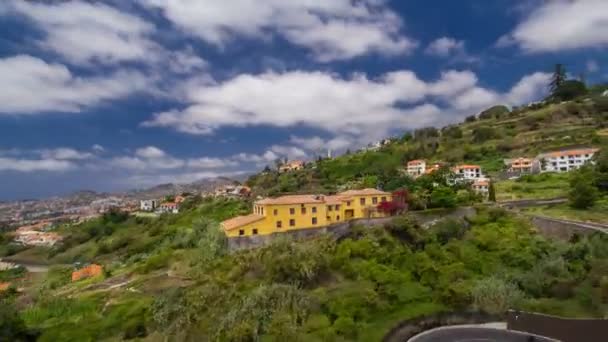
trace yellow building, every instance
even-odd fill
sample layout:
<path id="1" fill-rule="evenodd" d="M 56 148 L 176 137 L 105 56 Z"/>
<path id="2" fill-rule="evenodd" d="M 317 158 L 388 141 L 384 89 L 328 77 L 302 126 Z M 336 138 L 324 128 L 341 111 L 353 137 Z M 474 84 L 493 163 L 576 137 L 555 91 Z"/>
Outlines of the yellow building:
<path id="1" fill-rule="evenodd" d="M 379 203 L 392 200 L 391 193 L 369 188 L 371 189 L 351 190 L 330 196 L 320 195 L 290 195 L 260 200 L 254 203 L 252 214 L 233 218 L 222 222 L 222 226 L 227 236 L 232 237 L 258 235 L 264 235 L 292 230 L 321 227 L 342 221 L 361 218 L 382 217 L 383 213 L 376 211 Z"/>

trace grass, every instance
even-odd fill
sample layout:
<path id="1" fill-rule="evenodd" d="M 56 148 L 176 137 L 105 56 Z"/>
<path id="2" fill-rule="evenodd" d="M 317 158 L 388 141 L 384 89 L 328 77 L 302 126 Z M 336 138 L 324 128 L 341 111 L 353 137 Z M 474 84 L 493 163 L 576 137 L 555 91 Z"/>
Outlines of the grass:
<path id="1" fill-rule="evenodd" d="M 555 218 L 557 218 L 578 221 L 584 221 L 608 224 L 608 198 L 603 198 L 596 203 L 592 208 L 585 210 L 576 209 L 572 208 L 566 203 L 555 205 L 539 207 L 527 208 L 526 212 L 539 215 L 548 216 Z"/>
<path id="2" fill-rule="evenodd" d="M 496 191 L 496 197 L 498 201 L 503 201 L 523 199 L 541 199 L 563 197 L 567 196 L 569 175 L 566 173 L 544 173 L 542 174 L 526 176 L 516 180 L 511 180 L 499 181 L 495 183 Z"/>

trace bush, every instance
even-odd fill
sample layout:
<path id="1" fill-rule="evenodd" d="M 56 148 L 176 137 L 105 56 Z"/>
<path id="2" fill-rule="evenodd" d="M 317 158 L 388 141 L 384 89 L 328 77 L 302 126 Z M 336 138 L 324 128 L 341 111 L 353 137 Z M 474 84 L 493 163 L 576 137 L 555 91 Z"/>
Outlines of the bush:
<path id="1" fill-rule="evenodd" d="M 580 169 L 573 173 L 572 173 L 570 181 L 570 189 L 568 195 L 570 206 L 577 209 L 588 209 L 594 205 L 598 197 L 598 191 L 594 184 L 593 171 L 589 166 L 585 166 Z"/>
<path id="2" fill-rule="evenodd" d="M 497 105 L 483 111 L 479 114 L 479 119 L 486 120 L 486 119 L 499 118 L 509 113 L 509 109 L 506 106 L 502 105 Z"/>
<path id="3" fill-rule="evenodd" d="M 567 101 L 575 99 L 577 97 L 587 94 L 588 91 L 584 83 L 576 80 L 567 80 L 557 87 L 551 96 L 556 100 L 561 101 Z"/>
<path id="4" fill-rule="evenodd" d="M 516 285 L 501 279 L 495 277 L 491 277 L 477 281 L 471 292 L 473 299 L 473 306 L 478 310 L 493 314 L 504 314 L 507 310 L 515 307 L 523 298 L 523 294 Z"/>
<path id="5" fill-rule="evenodd" d="M 483 126 L 481 127 L 475 128 L 473 131 L 473 142 L 477 143 L 481 143 L 486 141 L 492 139 L 496 138 L 498 135 L 497 131 L 493 128 L 491 127 Z"/>

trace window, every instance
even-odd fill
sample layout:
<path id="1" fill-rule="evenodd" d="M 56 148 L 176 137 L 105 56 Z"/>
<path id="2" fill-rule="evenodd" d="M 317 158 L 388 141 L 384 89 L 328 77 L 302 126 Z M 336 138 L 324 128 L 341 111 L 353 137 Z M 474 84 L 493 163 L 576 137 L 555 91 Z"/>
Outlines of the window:
<path id="1" fill-rule="evenodd" d="M 276 224 L 276 228 L 282 228 L 282 221 L 277 221 Z"/>
<path id="2" fill-rule="evenodd" d="M 338 221 L 340 220 L 340 216 L 338 214 L 336 217 L 337 222 Z"/>
<path id="3" fill-rule="evenodd" d="M 252 230 L 252 234 L 255 235 L 259 234 L 258 233 L 258 229 L 254 228 Z"/>
<path id="4" fill-rule="evenodd" d="M 278 210 L 276 209 L 273 210 L 273 215 L 276 216 L 278 215 Z"/>
<path id="5" fill-rule="evenodd" d="M 334 208 L 330 205 L 328 206 L 327 207 L 328 211 L 332 211 L 333 209 L 331 208 Z"/>
<path id="6" fill-rule="evenodd" d="M 317 218 L 316 217 L 312 217 L 312 224 L 315 225 L 317 224 Z"/>
<path id="7" fill-rule="evenodd" d="M 326 216 L 327 221 L 330 221 L 331 219 L 331 217 L 330 216 Z"/>
<path id="8" fill-rule="evenodd" d="M 294 215 L 295 213 L 295 209 L 294 208 L 290 208 L 289 211 L 290 211 L 290 215 Z"/>
<path id="9" fill-rule="evenodd" d="M 360 198 L 360 205 L 365 205 L 366 203 L 366 199 L 364 198 Z"/>
<path id="10" fill-rule="evenodd" d="M 316 207 L 312 207 L 312 213 L 316 213 L 317 212 L 317 208 Z"/>
<path id="11" fill-rule="evenodd" d="M 339 211 L 340 209 L 340 205 L 336 205 L 335 208 L 336 211 Z"/>
<path id="12" fill-rule="evenodd" d="M 290 219 L 289 223 L 291 227 L 295 226 L 295 219 Z"/>
<path id="13" fill-rule="evenodd" d="M 351 201 L 347 201 L 346 204 L 348 206 L 352 205 L 351 204 Z"/>
<path id="14" fill-rule="evenodd" d="M 381 197 L 381 202 L 386 202 L 386 197 L 384 196 Z"/>
<path id="15" fill-rule="evenodd" d="M 377 197 L 373 197 L 372 200 L 372 204 L 377 204 Z"/>
<path id="16" fill-rule="evenodd" d="M 245 231 L 242 229 L 240 230 L 239 231 L 239 236 L 241 236 L 245 235 Z"/>
<path id="17" fill-rule="evenodd" d="M 305 215 L 307 211 L 305 207 L 302 207 L 301 210 L 301 214 L 304 215 Z"/>

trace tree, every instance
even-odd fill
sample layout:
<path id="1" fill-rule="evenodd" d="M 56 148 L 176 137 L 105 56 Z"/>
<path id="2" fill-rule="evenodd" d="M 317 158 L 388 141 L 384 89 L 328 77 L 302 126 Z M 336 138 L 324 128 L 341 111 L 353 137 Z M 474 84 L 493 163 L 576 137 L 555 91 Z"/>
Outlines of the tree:
<path id="1" fill-rule="evenodd" d="M 594 184 L 593 169 L 589 166 L 583 166 L 582 168 L 572 173 L 570 180 L 569 203 L 571 207 L 578 209 L 588 209 L 594 205 L 598 197 L 598 191 Z"/>
<path id="2" fill-rule="evenodd" d="M 449 187 L 440 186 L 433 189 L 431 193 L 430 200 L 430 206 L 437 208 L 454 208 L 457 204 L 457 197 L 455 191 Z"/>
<path id="3" fill-rule="evenodd" d="M 484 126 L 476 128 L 473 131 L 473 142 L 480 143 L 494 138 L 498 135 L 497 134 L 496 130 L 491 127 Z"/>
<path id="4" fill-rule="evenodd" d="M 561 101 L 567 101 L 572 100 L 580 96 L 584 95 L 588 93 L 588 91 L 584 83 L 576 80 L 566 80 L 561 83 L 552 93 L 553 99 Z"/>
<path id="5" fill-rule="evenodd" d="M 555 64 L 555 69 L 550 82 L 549 86 L 552 93 L 556 93 L 555 92 L 563 83 L 566 79 L 566 72 L 565 67 L 561 64 Z"/>
<path id="6" fill-rule="evenodd" d="M 495 188 L 493 182 L 491 182 L 489 183 L 488 196 L 488 200 L 492 202 L 496 202 L 496 193 Z"/>

